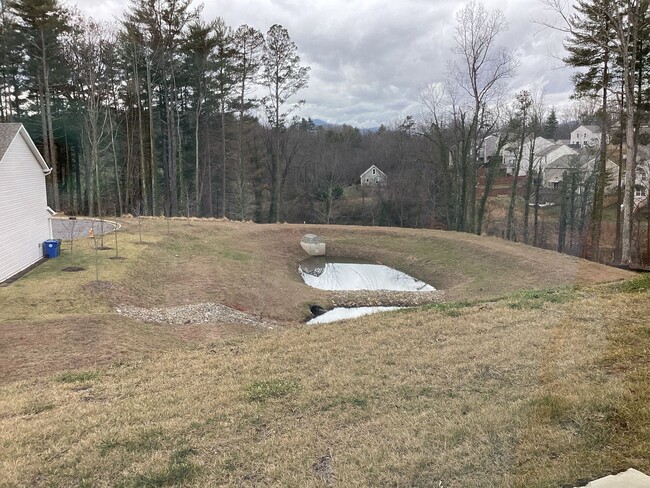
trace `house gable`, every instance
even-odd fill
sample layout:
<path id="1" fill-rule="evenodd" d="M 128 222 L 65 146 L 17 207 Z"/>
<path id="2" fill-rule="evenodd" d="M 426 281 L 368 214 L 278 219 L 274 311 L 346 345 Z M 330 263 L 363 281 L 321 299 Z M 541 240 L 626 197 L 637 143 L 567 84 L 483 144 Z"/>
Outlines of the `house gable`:
<path id="1" fill-rule="evenodd" d="M 577 128 L 571 132 L 571 137 L 570 141 L 572 145 L 578 145 L 582 147 L 586 145 L 592 146 L 599 145 L 601 138 L 601 131 L 600 127 L 591 125 L 581 125 Z"/>
<path id="2" fill-rule="evenodd" d="M 0 124 L 0 165 L 2 162 L 5 155 L 9 148 L 19 135 L 20 135 L 37 162 L 40 166 L 45 174 L 49 174 L 51 170 L 36 147 L 23 125 L 18 123 L 9 123 L 5 124 Z"/>
<path id="3" fill-rule="evenodd" d="M 19 124 L 0 124 L 0 256 L 0 282 L 5 280 L 42 259 L 42 242 L 51 237 L 44 174 L 51 171 L 36 149 L 24 128 Z"/>
<path id="4" fill-rule="evenodd" d="M 372 186 L 381 185 L 386 183 L 387 177 L 385 173 L 379 169 L 376 165 L 372 165 L 372 166 L 362 173 L 360 177 L 361 185 L 364 186 Z"/>

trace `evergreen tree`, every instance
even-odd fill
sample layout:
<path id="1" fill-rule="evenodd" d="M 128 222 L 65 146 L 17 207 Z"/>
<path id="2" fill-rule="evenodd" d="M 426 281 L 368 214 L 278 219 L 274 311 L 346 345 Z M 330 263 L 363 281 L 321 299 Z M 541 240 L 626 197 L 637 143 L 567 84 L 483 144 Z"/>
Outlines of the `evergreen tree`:
<path id="1" fill-rule="evenodd" d="M 242 25 L 235 32 L 233 38 L 234 55 L 233 60 L 234 75 L 237 83 L 237 100 L 233 102 L 238 114 L 237 137 L 238 144 L 235 176 L 233 180 L 233 205 L 237 216 L 240 220 L 245 220 L 252 202 L 250 184 L 248 176 L 246 160 L 244 156 L 244 146 L 245 130 L 251 126 L 250 118 L 245 116 L 248 110 L 258 105 L 258 101 L 250 96 L 258 77 L 262 61 L 262 52 L 264 45 L 264 37 L 261 32 L 247 25 Z"/>
<path id="2" fill-rule="evenodd" d="M 233 93 L 236 82 L 233 61 L 235 50 L 233 43 L 233 31 L 221 18 L 215 22 L 216 48 L 213 58 L 213 62 L 215 69 L 215 85 L 220 121 L 222 175 L 221 188 L 221 208 L 220 213 L 221 217 L 225 217 L 227 208 L 228 155 L 227 144 L 227 113 L 230 109 L 234 97 Z"/>
<path id="3" fill-rule="evenodd" d="M 558 121 L 555 109 L 553 106 L 551 110 L 544 123 L 542 134 L 542 138 L 543 137 L 550 140 L 556 140 L 556 131 L 558 127 Z"/>
<path id="4" fill-rule="evenodd" d="M 580 0 L 576 6 L 576 12 L 571 19 L 572 34 L 565 46 L 570 55 L 565 60 L 569 65 L 582 68 L 574 77 L 575 90 L 578 96 L 597 96 L 598 92 L 602 93 L 602 102 L 600 111 L 601 141 L 599 163 L 596 170 L 598 175 L 595 186 L 590 228 L 591 240 L 591 255 L 598 261 L 600 239 L 603 202 L 606 179 L 606 144 L 608 129 L 608 91 L 611 83 L 610 66 L 612 43 L 614 34 L 610 26 L 609 16 L 612 8 L 611 0 Z"/>
<path id="5" fill-rule="evenodd" d="M 289 161 L 281 139 L 286 131 L 286 125 L 288 117 L 298 106 L 301 102 L 295 103 L 285 108 L 290 98 L 307 85 L 309 68 L 300 65 L 300 60 L 295 43 L 290 38 L 288 31 L 282 25 L 274 24 L 267 33 L 263 57 L 263 64 L 262 83 L 268 91 L 268 96 L 263 100 L 268 120 L 271 126 L 272 136 L 269 146 L 270 157 L 271 189 L 271 199 L 268 218 L 269 222 L 278 222 L 280 218 L 280 211 L 283 180 L 283 171 Z"/>
<path id="6" fill-rule="evenodd" d="M 215 23 L 207 24 L 198 18 L 194 22 L 190 23 L 183 44 L 183 50 L 185 54 L 185 63 L 183 70 L 188 78 L 188 82 L 193 94 L 194 120 L 194 196 L 195 214 L 200 216 L 202 197 L 207 193 L 204 188 L 204 178 L 201 178 L 201 147 L 200 143 L 201 125 L 201 118 L 210 86 L 210 73 L 213 69 L 212 55 L 219 42 L 215 33 Z M 211 168 L 203 168 L 203 173 L 207 178 L 211 178 Z M 207 196 L 211 199 L 209 192 Z"/>
<path id="7" fill-rule="evenodd" d="M 18 36 L 17 45 L 27 59 L 24 63 L 25 72 L 29 79 L 28 89 L 33 97 L 36 96 L 36 107 L 41 116 L 41 131 L 43 156 L 52 169 L 49 196 L 51 206 L 56 210 L 60 210 L 59 185 L 59 168 L 55 143 L 53 104 L 54 97 L 53 86 L 65 77 L 60 73 L 65 69 L 66 64 L 61 54 L 61 36 L 71 30 L 68 20 L 68 13 L 57 0 L 12 0 L 7 5 L 15 20 L 14 29 Z"/>

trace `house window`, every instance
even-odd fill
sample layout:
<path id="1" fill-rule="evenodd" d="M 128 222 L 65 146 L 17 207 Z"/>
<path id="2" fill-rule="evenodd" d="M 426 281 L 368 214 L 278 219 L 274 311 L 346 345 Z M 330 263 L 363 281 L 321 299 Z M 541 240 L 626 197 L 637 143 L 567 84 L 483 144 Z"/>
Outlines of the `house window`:
<path id="1" fill-rule="evenodd" d="M 635 197 L 639 198 L 640 197 L 645 197 L 646 193 L 646 188 L 644 187 L 637 187 L 635 190 Z"/>
<path id="2" fill-rule="evenodd" d="M 559 187 L 559 182 L 553 182 L 553 189 L 558 189 Z"/>
<path id="3" fill-rule="evenodd" d="M 377 178 L 375 178 L 375 183 L 379 183 L 379 179 Z"/>
<path id="4" fill-rule="evenodd" d="M 375 175 L 376 173 L 376 169 L 373 168 L 372 170 L 372 174 Z"/>

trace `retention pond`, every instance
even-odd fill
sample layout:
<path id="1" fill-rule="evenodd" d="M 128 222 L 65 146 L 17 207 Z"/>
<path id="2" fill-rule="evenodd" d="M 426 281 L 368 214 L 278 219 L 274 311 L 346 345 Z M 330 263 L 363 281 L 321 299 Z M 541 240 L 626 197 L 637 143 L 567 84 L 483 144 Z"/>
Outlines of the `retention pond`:
<path id="1" fill-rule="evenodd" d="M 311 287 L 331 291 L 388 291 L 411 292 L 428 292 L 435 291 L 434 287 L 405 273 L 385 265 L 358 260 L 344 258 L 322 257 L 314 257 L 302 261 L 299 266 L 299 272 L 304 282 Z M 308 324 L 326 323 L 384 311 L 394 310 L 402 307 L 376 307 L 337 307 L 309 321 Z"/>
<path id="2" fill-rule="evenodd" d="M 384 265 L 342 258 L 318 257 L 308 259 L 300 263 L 299 271 L 306 284 L 318 289 L 334 291 L 382 290 L 399 291 L 435 291 L 435 288 L 402 272 Z"/>

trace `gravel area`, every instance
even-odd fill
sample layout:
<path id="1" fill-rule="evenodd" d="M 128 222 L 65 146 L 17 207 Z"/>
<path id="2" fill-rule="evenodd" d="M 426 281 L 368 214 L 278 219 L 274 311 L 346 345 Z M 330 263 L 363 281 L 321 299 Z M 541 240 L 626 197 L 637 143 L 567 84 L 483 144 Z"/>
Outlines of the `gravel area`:
<path id="1" fill-rule="evenodd" d="M 167 308 L 153 308 L 149 309 L 124 305 L 117 308 L 117 313 L 128 317 L 147 322 L 161 323 L 179 325 L 202 324 L 220 322 L 249 325 L 271 329 L 277 325 L 270 321 L 262 321 L 251 315 L 220 304 L 212 303 L 203 303 Z"/>
<path id="2" fill-rule="evenodd" d="M 105 220 L 103 221 L 87 218 L 55 218 L 51 219 L 53 235 L 53 239 L 59 239 L 64 240 L 85 238 L 89 236 L 90 230 L 92 228 L 95 236 L 105 235 L 114 231 L 117 224 L 114 222 Z"/>
<path id="3" fill-rule="evenodd" d="M 254 316 L 217 303 L 203 303 L 165 308 L 146 308 L 124 305 L 115 308 L 118 314 L 146 322 L 177 325 L 205 324 L 218 322 L 248 325 L 270 329 L 274 329 L 277 325 L 274 321 L 261 320 Z M 348 291 L 333 293 L 331 297 L 332 307 L 372 307 L 383 306 L 410 307 L 439 302 L 444 298 L 444 293 L 440 291 L 426 292 L 371 291 Z"/>

